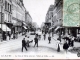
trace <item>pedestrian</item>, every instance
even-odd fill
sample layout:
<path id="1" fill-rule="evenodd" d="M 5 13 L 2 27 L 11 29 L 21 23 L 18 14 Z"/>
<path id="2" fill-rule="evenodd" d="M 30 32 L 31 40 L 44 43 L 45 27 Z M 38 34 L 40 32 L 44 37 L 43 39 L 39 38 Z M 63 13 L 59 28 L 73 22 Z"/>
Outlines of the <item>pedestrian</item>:
<path id="1" fill-rule="evenodd" d="M 74 45 L 74 37 L 72 35 L 71 44 L 72 48 Z"/>
<path id="2" fill-rule="evenodd" d="M 49 44 L 51 43 L 51 38 L 50 34 L 48 38 Z"/>
<path id="3" fill-rule="evenodd" d="M 27 42 L 26 43 L 27 47 L 30 47 L 29 42 L 30 44 L 29 39 L 29 35 L 27 38 Z"/>
<path id="4" fill-rule="evenodd" d="M 34 39 L 35 45 L 34 43 L 34 48 L 36 44 L 38 48 L 38 36 L 36 35 Z"/>
<path id="5" fill-rule="evenodd" d="M 16 33 L 18 39 L 18 30 Z"/>
<path id="6" fill-rule="evenodd" d="M 46 38 L 46 34 L 42 35 L 44 36 L 44 41 Z"/>
<path id="7" fill-rule="evenodd" d="M 71 45 L 71 40 L 72 39 L 68 40 L 68 43 L 70 47 Z"/>
<path id="8" fill-rule="evenodd" d="M 11 34 L 9 32 L 8 37 L 9 35 L 9 41 L 11 38 Z"/>
<path id="9" fill-rule="evenodd" d="M 58 43 L 57 53 L 58 52 L 60 52 L 60 47 Z"/>
<path id="10" fill-rule="evenodd" d="M 26 45 L 27 43 L 27 47 L 30 47 L 29 42 L 29 41 L 28 39 Z"/>
<path id="11" fill-rule="evenodd" d="M 15 32 L 13 35 L 13 39 L 15 39 Z"/>
<path id="12" fill-rule="evenodd" d="M 16 35 L 15 33 L 16 36 L 16 40 L 18 37 L 18 32 L 16 32 Z"/>
<path id="13" fill-rule="evenodd" d="M 42 29 L 42 33 L 43 35 L 43 31 Z"/>
<path id="14" fill-rule="evenodd" d="M 68 43 L 67 42 L 66 40 L 64 44 L 63 43 L 63 48 L 66 52 L 66 54 L 69 47 Z"/>
<path id="15" fill-rule="evenodd" d="M 27 52 L 26 43 L 25 38 L 23 38 L 22 43 L 22 51 L 23 53 L 23 48 L 25 48 Z"/>

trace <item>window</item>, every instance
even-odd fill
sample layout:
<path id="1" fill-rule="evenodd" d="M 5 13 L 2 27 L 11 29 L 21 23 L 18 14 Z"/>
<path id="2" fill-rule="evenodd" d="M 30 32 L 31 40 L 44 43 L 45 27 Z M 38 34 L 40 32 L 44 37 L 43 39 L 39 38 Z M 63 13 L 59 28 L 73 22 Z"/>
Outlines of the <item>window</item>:
<path id="1" fill-rule="evenodd" d="M 8 12 L 9 10 L 9 2 L 8 4 Z"/>
<path id="2" fill-rule="evenodd" d="M 10 13 L 11 11 L 11 4 L 10 6 Z"/>
<path id="3" fill-rule="evenodd" d="M 7 2 L 5 0 L 5 10 L 7 10 Z"/>

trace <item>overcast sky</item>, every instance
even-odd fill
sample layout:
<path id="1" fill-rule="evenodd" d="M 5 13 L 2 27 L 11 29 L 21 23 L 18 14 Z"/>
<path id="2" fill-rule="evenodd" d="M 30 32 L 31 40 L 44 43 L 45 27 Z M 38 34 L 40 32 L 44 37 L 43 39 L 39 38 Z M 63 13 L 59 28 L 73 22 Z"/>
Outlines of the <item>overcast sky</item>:
<path id="1" fill-rule="evenodd" d="M 42 22 L 46 21 L 45 20 L 45 17 L 49 7 L 52 3 L 53 5 L 55 0 L 23 0 L 25 8 L 27 9 L 27 12 L 28 10 L 32 18 L 32 21 L 35 22 L 40 26 L 41 26 Z"/>

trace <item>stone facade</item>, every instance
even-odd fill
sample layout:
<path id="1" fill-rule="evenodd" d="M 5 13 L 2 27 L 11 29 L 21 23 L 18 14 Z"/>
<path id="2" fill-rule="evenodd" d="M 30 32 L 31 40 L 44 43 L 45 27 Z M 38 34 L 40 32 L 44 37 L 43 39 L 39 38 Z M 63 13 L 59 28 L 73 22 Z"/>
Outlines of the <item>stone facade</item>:
<path id="1" fill-rule="evenodd" d="M 16 32 L 22 32 L 23 29 L 23 25 L 26 25 L 26 23 L 25 22 L 28 20 L 28 21 L 31 21 L 32 22 L 32 19 L 29 13 L 29 15 L 30 17 L 27 18 L 26 13 L 27 11 L 26 8 L 24 7 L 23 0 L 0 0 L 0 24 L 6 24 L 11 30 L 10 32 L 11 32 L 11 34 L 17 33 Z M 7 31 L 4 31 L 7 32 Z M 24 22 L 24 23 L 23 22 Z M 25 24 L 24 23 L 25 23 Z M 1 28 L 1 27 L 0 28 Z"/>
<path id="2" fill-rule="evenodd" d="M 50 23 L 51 27 L 53 23 L 53 21 L 52 23 L 53 19 L 53 13 L 54 5 L 50 5 L 50 6 L 46 15 L 46 20 L 45 21 L 46 23 Z"/>

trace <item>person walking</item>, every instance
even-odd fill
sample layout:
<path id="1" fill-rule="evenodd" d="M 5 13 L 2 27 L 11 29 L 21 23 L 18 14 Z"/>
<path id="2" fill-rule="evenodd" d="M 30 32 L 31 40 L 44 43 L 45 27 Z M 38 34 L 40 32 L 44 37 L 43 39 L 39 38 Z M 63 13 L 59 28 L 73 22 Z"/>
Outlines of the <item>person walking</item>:
<path id="1" fill-rule="evenodd" d="M 67 39 L 63 45 L 63 48 L 66 52 L 66 54 L 69 47 L 68 42 L 67 44 Z"/>
<path id="2" fill-rule="evenodd" d="M 42 35 L 44 36 L 44 41 L 46 38 L 46 34 Z"/>
<path id="3" fill-rule="evenodd" d="M 72 48 L 74 45 L 74 37 L 72 35 L 71 44 Z"/>
<path id="4" fill-rule="evenodd" d="M 49 44 L 51 43 L 51 38 L 50 34 L 48 38 Z"/>
<path id="5" fill-rule="evenodd" d="M 8 32 L 9 40 L 11 39 L 11 34 L 9 33 Z"/>
<path id="6" fill-rule="evenodd" d="M 42 35 L 44 31 L 42 29 Z"/>
<path id="7" fill-rule="evenodd" d="M 15 33 L 13 33 L 13 39 L 15 39 Z"/>
<path id="8" fill-rule="evenodd" d="M 36 35 L 34 39 L 35 45 L 34 43 L 34 48 L 36 44 L 38 48 L 38 36 Z"/>
<path id="9" fill-rule="evenodd" d="M 23 38 L 22 43 L 22 51 L 23 53 L 23 48 L 25 48 L 27 52 L 26 43 L 25 38 Z"/>
<path id="10" fill-rule="evenodd" d="M 16 33 L 16 37 L 18 38 L 18 30 Z"/>

